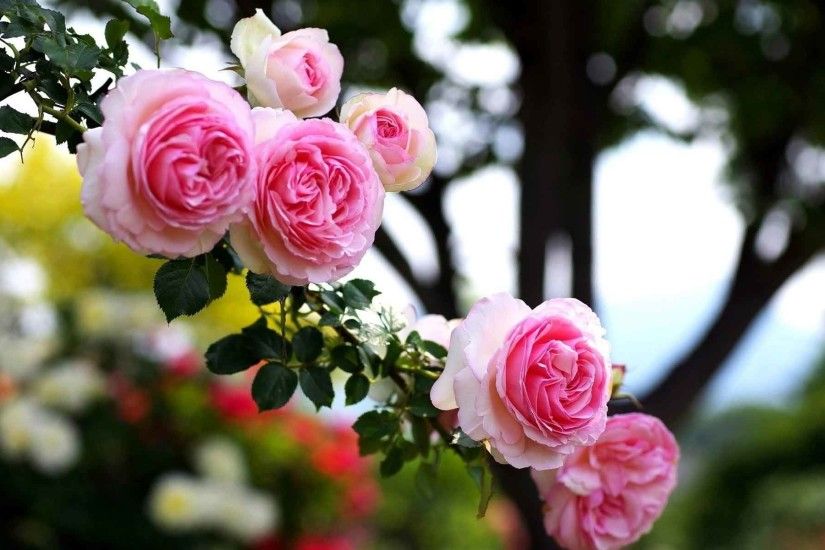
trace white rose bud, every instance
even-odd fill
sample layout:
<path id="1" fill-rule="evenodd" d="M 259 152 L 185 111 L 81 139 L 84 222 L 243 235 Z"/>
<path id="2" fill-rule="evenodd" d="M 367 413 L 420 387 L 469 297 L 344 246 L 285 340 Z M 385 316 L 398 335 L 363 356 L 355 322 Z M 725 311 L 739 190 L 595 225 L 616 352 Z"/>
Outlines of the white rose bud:
<path id="1" fill-rule="evenodd" d="M 254 16 L 239 21 L 233 30 L 230 47 L 243 68 L 250 100 L 258 106 L 287 109 L 302 118 L 324 115 L 334 107 L 340 92 L 344 61 L 337 47 L 329 42 L 328 34 L 324 29 L 306 28 L 284 34 L 258 9 Z"/>

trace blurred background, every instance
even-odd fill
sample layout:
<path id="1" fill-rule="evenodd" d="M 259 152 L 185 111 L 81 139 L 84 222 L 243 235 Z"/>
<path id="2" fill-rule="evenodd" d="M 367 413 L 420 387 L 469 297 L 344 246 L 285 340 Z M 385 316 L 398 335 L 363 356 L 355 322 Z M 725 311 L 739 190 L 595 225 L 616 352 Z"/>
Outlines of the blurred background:
<path id="1" fill-rule="evenodd" d="M 684 451 L 679 490 L 642 548 L 825 548 L 825 155 L 825 6 L 808 0 L 694 0 L 561 2 L 474 0 L 159 0 L 178 38 L 163 46 L 164 65 L 195 69 L 234 84 L 227 39 L 236 20 L 262 8 L 283 31 L 310 26 L 325 27 L 346 58 L 343 100 L 363 90 L 397 86 L 414 94 L 426 107 L 440 147 L 434 176 L 416 192 L 389 196 L 377 245 L 354 275 L 375 279 L 386 303 L 457 317 L 481 296 L 504 289 L 533 304 L 551 296 L 575 296 L 594 306 L 607 328 L 614 362 L 627 364 L 627 389 L 676 430 Z M 50 476 L 69 476 L 70 501 L 92 500 L 91 484 L 120 479 L 128 489 L 107 496 L 141 518 L 127 528 L 146 532 L 145 545 L 212 543 L 397 548 L 522 548 L 537 522 L 501 497 L 486 521 L 474 520 L 475 489 L 455 465 L 446 465 L 434 494 L 422 499 L 413 469 L 380 486 L 352 446 L 349 411 L 337 410 L 319 420 L 297 404 L 280 418 L 245 418 L 247 380 L 219 381 L 206 377 L 197 357 L 207 342 L 252 320 L 241 284 L 197 318 L 165 329 L 149 291 L 156 264 L 114 244 L 81 217 L 73 158 L 42 138 L 24 163 L 7 156 L 0 168 L 0 286 L 3 304 L 0 398 L 28 404 L 0 418 L 0 439 L 7 462 L 22 473 L 5 477 L 3 515 L 10 539 L 44 547 L 86 540 L 92 507 L 77 506 L 85 520 L 58 517 L 57 499 L 31 496 L 48 493 Z M 235 455 L 231 484 L 260 496 L 253 525 L 212 525 L 186 502 L 206 502 L 215 476 L 200 458 L 204 445 L 228 464 Z M 131 18 L 131 60 L 148 68 L 154 63 L 148 28 L 119 0 L 59 0 L 48 3 L 70 13 L 69 24 L 101 40 L 109 16 Z M 92 387 L 68 409 L 43 397 L 56 370 L 62 387 Z M 350 464 L 344 474 L 319 467 L 307 472 L 301 458 L 340 438 L 328 465 Z M 36 444 L 47 440 L 71 457 L 69 432 L 75 435 L 74 459 L 55 469 Z M 25 431 L 27 417 L 46 414 L 59 435 L 50 438 Z M 131 391 L 143 396 L 143 416 L 119 410 Z M 158 424 L 171 426 L 154 448 L 144 440 Z M 345 503 L 352 486 L 365 487 L 358 507 Z M 112 433 L 111 452 L 96 443 L 100 433 Z M 320 505 L 306 499 L 307 493 L 332 495 Z M 273 440 L 291 442 L 292 451 L 272 450 Z M 123 467 L 146 461 L 145 471 L 125 473 Z M 312 426 L 290 431 L 296 421 Z"/>

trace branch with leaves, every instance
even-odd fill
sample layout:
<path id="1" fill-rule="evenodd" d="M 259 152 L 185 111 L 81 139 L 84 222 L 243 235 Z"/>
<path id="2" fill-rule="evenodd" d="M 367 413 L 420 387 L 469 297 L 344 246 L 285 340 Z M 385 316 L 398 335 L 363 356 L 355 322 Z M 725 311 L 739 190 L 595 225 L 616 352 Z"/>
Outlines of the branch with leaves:
<path id="1" fill-rule="evenodd" d="M 213 343 L 206 351 L 207 369 L 221 376 L 255 369 L 251 394 L 261 412 L 286 406 L 298 389 L 319 409 L 334 404 L 337 378 L 342 377 L 345 404 L 359 404 L 379 385 L 385 394 L 354 423 L 362 455 L 381 453 L 380 474 L 391 477 L 408 462 L 417 461 L 420 493 L 430 494 L 443 453 L 456 453 L 479 488 L 478 516 L 483 516 L 493 491 L 492 461 L 532 470 L 540 498 L 552 504 L 546 524 L 549 533 L 570 548 L 613 547 L 635 541 L 661 512 L 674 486 L 678 447 L 660 421 L 642 414 L 608 418 L 608 401 L 619 393 L 623 369 L 612 366 L 602 324 L 590 307 L 572 298 L 551 299 L 533 308 L 502 292 L 479 301 L 462 321 L 434 320 L 443 328 L 439 337 L 423 337 L 426 317 L 412 324 L 391 308 L 377 306 L 375 284 L 365 279 L 344 280 L 375 241 L 386 193 L 408 191 L 422 184 L 436 164 L 435 138 L 423 108 L 413 97 L 398 89 L 355 96 L 343 103 L 338 121 L 323 117 L 337 105 L 344 59 L 322 29 L 301 29 L 284 34 L 261 12 L 237 22 L 230 45 L 239 62 L 229 67 L 246 80 L 236 89 L 194 71 L 150 69 L 124 75 L 126 22 L 108 22 L 105 48 L 65 27 L 63 17 L 28 0 L 0 1 L 1 36 L 11 63 L 4 77 L 27 93 L 39 111 L 37 119 L 10 109 L 15 128 L 28 137 L 53 125 L 57 139 L 78 152 L 84 211 L 97 226 L 138 253 L 163 260 L 154 280 L 154 295 L 168 322 L 199 312 L 226 292 L 229 277 L 244 277 L 251 301 L 261 314 L 254 323 Z M 158 55 L 161 40 L 171 36 L 169 21 L 150 0 L 127 0 L 154 28 Z M 642 517 L 612 501 L 627 492 L 653 502 Z M 595 520 L 611 513 L 633 524 L 620 532 L 592 528 Z M 651 469 L 651 478 L 613 477 L 620 469 Z M 557 524 L 567 506 L 583 515 L 573 526 Z M 93 91 L 95 72 L 105 71 L 119 79 L 113 89 L 111 78 Z M 586 457 L 598 451 L 602 467 Z M 447 253 L 440 255 L 441 265 L 449 265 Z M 646 449 L 629 454 L 623 447 Z"/>

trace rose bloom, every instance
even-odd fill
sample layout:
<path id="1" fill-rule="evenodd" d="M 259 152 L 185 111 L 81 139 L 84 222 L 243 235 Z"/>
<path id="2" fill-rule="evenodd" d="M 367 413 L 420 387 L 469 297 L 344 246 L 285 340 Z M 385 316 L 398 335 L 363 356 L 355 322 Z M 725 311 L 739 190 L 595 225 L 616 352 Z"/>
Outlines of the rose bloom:
<path id="1" fill-rule="evenodd" d="M 595 445 L 577 449 L 557 472 L 532 472 L 540 493 L 546 502 L 545 525 L 548 532 L 564 547 L 573 550 L 604 550 L 620 548 L 633 543 L 649 530 L 662 512 L 676 483 L 679 449 L 674 437 L 658 419 L 640 412 L 610 417 L 605 430 Z"/>
<path id="2" fill-rule="evenodd" d="M 360 94 L 347 101 L 342 107 L 340 121 L 348 126 L 369 149 L 375 167 L 386 191 L 407 191 L 419 186 L 430 174 L 436 161 L 436 146 L 435 137 L 429 126 L 427 115 L 419 103 L 411 96 L 393 87 L 387 94 L 371 93 Z"/>
<path id="3" fill-rule="evenodd" d="M 122 79 L 101 103 L 105 124 L 83 133 L 84 143 L 78 146 L 77 161 L 83 180 L 81 198 L 86 215 L 102 229 L 137 252 L 172 257 L 191 257 L 208 251 L 223 237 L 231 222 L 238 221 L 254 197 L 255 166 L 253 150 L 253 126 L 250 108 L 241 96 L 227 85 L 185 70 L 143 70 Z"/>
<path id="4" fill-rule="evenodd" d="M 299 285 L 336 280 L 352 270 L 372 244 L 382 216 L 384 192 L 364 147 L 345 126 L 327 119 L 298 120 L 288 111 L 258 108 L 254 110 L 258 144 L 256 150 L 259 167 L 256 201 L 245 222 L 234 226 L 231 231 L 232 244 L 248 268 L 257 273 L 269 273 L 284 284 Z"/>
<path id="5" fill-rule="evenodd" d="M 532 310 L 523 302 L 501 292 L 474 304 L 466 319 L 453 331 L 445 370 L 433 386 L 431 396 L 434 405 L 443 410 L 458 409 L 458 421 L 462 430 L 474 440 L 485 441 L 495 460 L 518 468 L 531 467 L 541 470 L 557 468 L 577 446 L 593 444 L 604 429 L 611 382 L 611 371 L 604 331 L 596 315 L 585 304 L 573 299 L 551 299 Z"/>
<path id="6" fill-rule="evenodd" d="M 249 97 L 260 106 L 287 109 L 303 118 L 323 115 L 334 107 L 340 92 L 344 61 L 337 47 L 329 42 L 327 31 L 315 28 L 304 28 L 284 34 L 258 9 L 253 17 L 240 20 L 233 30 L 230 47 L 244 69 Z"/>

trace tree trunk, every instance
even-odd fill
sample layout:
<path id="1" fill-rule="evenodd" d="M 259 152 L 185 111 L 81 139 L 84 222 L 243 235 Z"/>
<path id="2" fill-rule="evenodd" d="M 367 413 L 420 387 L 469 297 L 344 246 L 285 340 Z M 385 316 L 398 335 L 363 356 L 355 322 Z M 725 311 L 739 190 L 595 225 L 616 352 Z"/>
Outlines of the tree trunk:
<path id="1" fill-rule="evenodd" d="M 545 299 L 545 277 L 554 277 L 553 266 L 546 266 L 547 240 L 557 235 L 569 237 L 572 247 L 572 295 L 589 304 L 593 303 L 592 278 L 592 173 L 595 151 L 598 111 L 602 106 L 598 92 L 586 77 L 586 61 L 591 52 L 593 25 L 593 5 L 589 3 L 520 1 L 491 5 L 495 18 L 518 53 L 521 61 L 520 85 L 522 100 L 519 116 L 524 132 L 525 147 L 519 170 L 521 184 L 518 287 L 520 297 L 533 307 Z M 541 503 L 528 471 L 498 465 L 494 470 L 500 485 L 518 507 L 531 538 L 531 549 L 558 548 L 544 530 Z"/>

